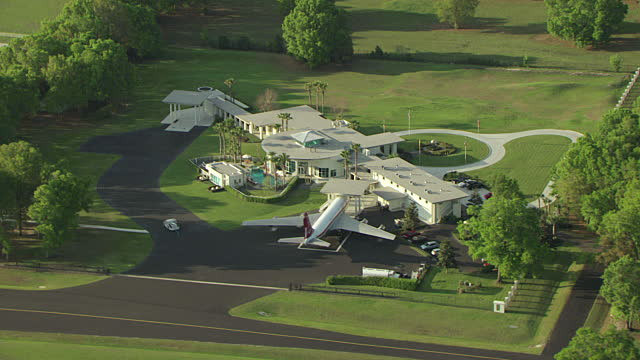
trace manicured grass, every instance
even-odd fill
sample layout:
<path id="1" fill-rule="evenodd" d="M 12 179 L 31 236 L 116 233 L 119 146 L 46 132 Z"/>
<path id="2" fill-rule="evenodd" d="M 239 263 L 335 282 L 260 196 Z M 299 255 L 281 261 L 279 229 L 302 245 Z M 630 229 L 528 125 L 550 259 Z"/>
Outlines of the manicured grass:
<path id="1" fill-rule="evenodd" d="M 278 216 L 287 216 L 318 209 L 326 200 L 326 195 L 320 193 L 317 188 L 313 190 L 307 186 L 301 185 L 289 193 L 283 201 L 273 204 L 249 203 L 235 197 L 228 191 L 213 193 L 207 191 L 208 183 L 198 182 L 195 178 L 197 171 L 188 160 L 192 158 L 217 154 L 218 148 L 218 135 L 212 130 L 208 130 L 193 142 L 167 169 L 163 174 L 160 180 L 161 189 L 174 200 L 191 211 L 202 219 L 219 228 L 229 230 L 239 227 L 244 220 L 267 218 Z M 260 144 L 250 143 L 242 146 L 254 146 Z"/>
<path id="2" fill-rule="evenodd" d="M 439 22 L 435 13 L 432 1 L 416 0 L 343 0 L 336 3 L 350 13 L 353 32 L 354 47 L 356 54 L 369 54 L 378 44 L 386 53 L 411 53 L 414 58 L 447 63 L 465 61 L 483 64 L 497 64 L 522 65 L 524 56 L 528 57 L 529 64 L 536 66 L 606 70 L 611 69 L 608 60 L 612 54 L 618 54 L 624 59 L 625 69 L 631 71 L 637 65 L 636 60 L 640 55 L 640 10 L 640 5 L 632 1 L 627 2 L 631 8 L 619 34 L 614 35 L 612 43 L 598 50 L 576 48 L 572 43 L 552 37 L 546 30 L 546 8 L 543 1 L 517 0 L 482 0 L 477 9 L 475 22 L 463 29 L 454 30 Z M 201 45 L 199 35 L 204 29 L 212 39 L 222 34 L 236 38 L 243 35 L 248 36 L 254 41 L 263 42 L 270 40 L 281 31 L 282 17 L 278 11 L 276 0 L 251 0 L 240 3 L 233 0 L 210 1 L 211 14 L 206 17 L 188 10 L 180 16 L 171 16 L 162 18 L 168 40 L 175 45 Z"/>
<path id="3" fill-rule="evenodd" d="M 457 148 L 456 152 L 447 156 L 435 156 L 423 153 L 418 157 L 417 153 L 410 159 L 412 164 L 424 166 L 454 166 L 468 164 L 485 159 L 489 154 L 489 149 L 487 145 L 477 140 L 464 136 L 444 134 L 417 134 L 403 137 L 406 141 L 398 145 L 399 149 L 409 152 L 416 152 L 418 147 L 418 139 L 420 139 L 422 145 L 427 144 L 434 139 L 438 141 L 449 143 Z M 465 141 L 467 144 L 467 157 L 465 162 Z"/>
<path id="4" fill-rule="evenodd" d="M 520 291 L 513 303 L 510 311 L 505 314 L 492 313 L 493 300 L 504 298 L 511 285 L 508 281 L 502 285 L 495 284 L 495 274 L 464 274 L 452 269 L 448 273 L 436 270 L 428 275 L 419 292 L 411 292 L 392 289 L 368 287 L 361 288 L 396 293 L 413 301 L 305 292 L 282 292 L 273 294 L 242 305 L 231 310 L 232 315 L 259 320 L 311 327 L 359 335 L 452 345 L 531 353 L 541 352 L 567 300 L 583 261 L 581 255 L 568 248 L 559 248 L 549 260 L 540 278 L 522 280 Z M 456 294 L 460 280 L 483 284 L 482 288 L 473 293 Z M 261 316 L 257 312 L 266 312 L 271 316 Z"/>
<path id="5" fill-rule="evenodd" d="M 45 19 L 52 19 L 56 17 L 62 8 L 69 0 L 2 0 L 2 10 L 0 13 L 0 32 L 23 33 L 32 33 L 36 31 L 40 28 L 40 23 Z"/>
<path id="6" fill-rule="evenodd" d="M 600 296 L 598 296 L 592 307 L 586 320 L 584 326 L 592 328 L 594 330 L 599 331 L 603 330 L 606 321 L 608 317 L 611 306 Z"/>
<path id="7" fill-rule="evenodd" d="M 482 169 L 469 172 L 469 174 L 480 177 L 481 179 L 489 180 L 494 176 L 498 174 L 504 174 L 517 180 L 521 189 L 526 196 L 531 198 L 538 197 L 542 192 L 550 179 L 550 173 L 551 169 L 562 157 L 567 150 L 571 142 L 569 139 L 559 136 L 530 136 L 511 141 L 505 145 L 506 153 L 505 157 L 500 161 L 493 165 Z"/>
<path id="8" fill-rule="evenodd" d="M 342 352 L 308 349 L 227 344 L 188 341 L 132 338 L 106 337 L 62 334 L 35 333 L 0 331 L 0 352 L 5 360 L 41 360 L 45 353 L 48 360 L 83 360 L 87 359 L 98 360 L 126 359 L 144 360 L 148 359 L 159 360 L 172 360 L 177 359 L 194 360 L 198 359 L 227 360 L 266 359 L 293 360 L 303 359 L 310 360 L 392 360 L 401 358 Z"/>
<path id="9" fill-rule="evenodd" d="M 106 279 L 107 276 L 78 273 L 69 273 L 39 272 L 28 270 L 5 268 L 0 268 L 0 288 L 8 289 L 29 290 L 49 290 L 69 287 L 82 285 L 101 280 Z"/>
<path id="10" fill-rule="evenodd" d="M 617 94 L 620 76 L 582 76 L 565 73 L 512 72 L 495 69 L 483 69 L 478 67 L 369 60 L 357 60 L 349 66 L 330 66 L 317 70 L 311 70 L 287 56 L 267 53 L 195 49 L 168 49 L 166 59 L 141 65 L 141 90 L 156 96 L 135 104 L 151 113 L 140 115 L 145 118 L 157 113 L 158 121 L 167 111 L 158 101 L 173 89 L 193 89 L 204 83 L 224 89 L 223 80 L 233 76 L 237 82 L 233 92 L 244 102 L 253 104 L 257 96 L 269 86 L 279 93 L 280 108 L 304 104 L 308 101 L 303 83 L 318 79 L 328 83 L 325 111 L 331 118 L 333 105 L 343 102 L 347 104 L 347 120 L 358 120 L 364 133 L 370 134 L 382 132 L 383 122 L 388 131 L 408 130 L 407 111 L 411 109 L 411 128 L 446 128 L 475 131 L 478 118 L 483 133 L 511 132 L 543 128 L 556 128 L 571 129 L 583 132 L 593 130 L 604 112 L 613 107 Z"/>

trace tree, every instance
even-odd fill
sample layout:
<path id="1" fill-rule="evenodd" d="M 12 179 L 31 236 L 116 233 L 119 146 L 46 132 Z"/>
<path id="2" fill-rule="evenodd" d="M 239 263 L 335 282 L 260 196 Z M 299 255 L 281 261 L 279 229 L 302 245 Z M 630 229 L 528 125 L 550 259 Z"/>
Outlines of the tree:
<path id="1" fill-rule="evenodd" d="M 547 27 L 549 33 L 565 40 L 573 41 L 577 46 L 582 47 L 589 45 L 596 46 L 609 42 L 610 38 L 620 27 L 628 11 L 628 7 L 623 0 L 545 0 L 548 14 Z"/>
<path id="2" fill-rule="evenodd" d="M 640 96 L 638 96 L 635 100 L 632 106 L 632 110 L 634 114 L 639 115 L 640 115 Z"/>
<path id="3" fill-rule="evenodd" d="M 340 154 L 343 160 L 345 169 L 345 179 L 349 179 L 349 168 L 351 156 L 351 152 L 348 150 L 343 150 Z"/>
<path id="4" fill-rule="evenodd" d="M 591 229 L 596 231 L 600 228 L 607 213 L 617 211 L 620 207 L 620 203 L 631 179 L 640 179 L 640 171 L 637 165 L 640 160 L 640 127 L 637 115 L 626 109 L 616 109 L 605 114 L 596 132 L 580 138 L 577 142 L 572 144 L 561 160 L 554 167 L 552 178 L 554 182 L 553 189 L 562 205 L 574 213 L 582 215 Z"/>
<path id="5" fill-rule="evenodd" d="M 309 106 L 312 106 L 312 102 L 311 98 L 312 90 L 314 87 L 314 83 L 316 82 L 306 82 L 304 86 L 305 91 L 307 91 L 308 95 L 309 102 Z"/>
<path id="6" fill-rule="evenodd" d="M 277 0 L 279 4 L 279 8 L 282 15 L 286 16 L 295 8 L 297 0 Z"/>
<path id="7" fill-rule="evenodd" d="M 288 124 L 290 120 L 292 120 L 291 114 L 289 113 L 280 113 L 279 112 L 278 117 L 281 121 L 282 127 L 284 130 L 282 131 L 287 131 L 288 129 Z"/>
<path id="8" fill-rule="evenodd" d="M 273 110 L 274 105 L 278 98 L 278 93 L 274 90 L 268 87 L 263 93 L 259 95 L 256 101 L 258 107 L 261 112 L 267 112 Z"/>
<path id="9" fill-rule="evenodd" d="M 88 211 L 92 201 L 90 194 L 90 182 L 85 179 L 81 179 L 69 172 L 57 170 L 53 172 L 47 182 L 39 187 L 34 194 L 34 202 L 29 208 L 28 213 L 31 218 L 38 222 L 36 229 L 43 237 L 43 242 L 47 258 L 50 250 L 60 247 L 65 241 L 73 238 L 77 225 L 78 213 L 82 210 Z"/>
<path id="10" fill-rule="evenodd" d="M 39 99 L 38 98 L 39 92 L 36 86 L 36 83 L 28 78 L 26 69 L 24 67 L 17 66 L 0 73 L 0 143 L 8 142 L 15 135 L 15 131 L 20 121 L 26 113 L 31 113 L 35 111 L 37 107 Z"/>
<path id="11" fill-rule="evenodd" d="M 0 225 L 0 254 L 4 254 L 6 260 L 8 261 L 10 256 L 13 251 L 14 247 L 13 242 L 7 235 L 2 225 Z"/>
<path id="12" fill-rule="evenodd" d="M 360 124 L 358 120 L 352 120 L 351 122 L 350 120 L 348 127 L 354 130 L 358 130 L 360 128 Z"/>
<path id="13" fill-rule="evenodd" d="M 444 268 L 448 274 L 448 268 L 454 267 L 456 266 L 455 253 L 454 249 L 451 245 L 449 239 L 444 239 L 441 243 L 439 247 L 440 251 L 438 255 L 437 265 Z"/>
<path id="14" fill-rule="evenodd" d="M 405 210 L 402 225 L 402 232 L 412 231 L 416 228 L 419 223 L 418 209 L 415 203 L 412 200 L 409 205 Z"/>
<path id="15" fill-rule="evenodd" d="M 233 91 L 233 86 L 234 86 L 236 82 L 234 78 L 229 78 L 225 80 L 224 83 L 229 89 L 229 95 L 232 102 L 234 102 Z"/>
<path id="16" fill-rule="evenodd" d="M 601 235 L 603 250 L 599 255 L 600 259 L 607 263 L 615 260 L 625 255 L 629 255 L 636 260 L 640 260 L 640 181 L 636 180 L 628 185 L 626 190 L 621 198 L 619 202 L 619 210 L 608 212 L 603 218 L 602 224 L 599 229 L 599 234 Z"/>
<path id="17" fill-rule="evenodd" d="M 31 203 L 32 197 L 35 190 L 41 183 L 41 176 L 44 164 L 41 153 L 34 147 L 25 141 L 20 141 L 0 146 L 0 170 L 4 172 L 13 186 L 15 213 L 16 220 L 18 225 L 19 233 L 22 234 L 22 228 L 25 212 Z"/>
<path id="18" fill-rule="evenodd" d="M 343 9 L 339 9 L 332 0 L 297 0 L 295 8 L 285 18 L 282 27 L 284 39 L 289 53 L 297 58 L 306 62 L 311 68 L 331 62 L 342 62 L 348 60 L 353 54 L 353 46 L 346 13 Z"/>
<path id="19" fill-rule="evenodd" d="M 326 82 L 325 82 L 320 81 L 316 82 L 316 91 L 320 93 L 321 95 L 321 112 L 324 113 L 324 98 L 328 85 Z"/>
<path id="20" fill-rule="evenodd" d="M 623 60 L 618 54 L 617 54 L 610 56 L 609 60 L 612 70 L 616 72 L 620 72 Z"/>
<path id="21" fill-rule="evenodd" d="M 640 358 L 640 352 L 632 336 L 626 331 L 620 331 L 612 328 L 602 334 L 588 327 L 584 327 L 577 330 L 575 335 L 567 346 L 554 356 L 554 360 L 630 360 Z"/>
<path id="22" fill-rule="evenodd" d="M 614 309 L 613 314 L 625 320 L 628 329 L 630 329 L 634 319 L 640 315 L 640 262 L 629 256 L 624 256 L 619 259 L 608 266 L 603 275 L 603 284 L 601 288 L 601 293 L 605 300 L 612 305 Z"/>
<path id="23" fill-rule="evenodd" d="M 436 2 L 436 12 L 438 17 L 441 22 L 445 22 L 457 29 L 458 29 L 474 17 L 475 11 L 479 3 L 479 0 L 440 0 Z"/>
<path id="24" fill-rule="evenodd" d="M 517 180 L 503 174 L 497 174 L 492 178 L 491 183 L 491 188 L 493 196 L 500 196 L 508 199 L 515 198 L 524 198 L 524 194 L 520 190 Z"/>
<path id="25" fill-rule="evenodd" d="M 290 166 L 290 158 L 287 154 L 283 152 L 280 156 L 280 158 L 282 162 L 283 169 L 283 173 L 292 172 L 296 171 L 295 170 L 294 168 L 293 171 L 290 171 L 289 164 Z"/>
<path id="26" fill-rule="evenodd" d="M 218 122 L 220 123 L 215 124 L 213 128 L 218 133 L 219 143 L 219 152 L 223 158 L 224 160 L 225 151 L 224 147 L 225 143 L 225 127 L 223 122 Z"/>
<path id="27" fill-rule="evenodd" d="M 541 269 L 548 247 L 541 242 L 540 216 L 538 210 L 528 207 L 525 199 L 517 198 L 510 199 L 498 196 L 488 199 L 482 207 L 471 206 L 468 210 L 471 217 L 466 223 L 458 225 L 458 232 L 468 235 L 469 254 L 474 258 L 482 258 L 487 259 L 498 268 L 497 282 L 500 283 L 503 276 L 514 278 L 519 278 Z"/>
<path id="28" fill-rule="evenodd" d="M 356 143 L 357 144 L 352 144 L 351 147 L 354 152 L 354 172 L 355 180 L 359 179 L 358 178 L 358 161 L 359 153 L 361 149 L 361 145 Z"/>

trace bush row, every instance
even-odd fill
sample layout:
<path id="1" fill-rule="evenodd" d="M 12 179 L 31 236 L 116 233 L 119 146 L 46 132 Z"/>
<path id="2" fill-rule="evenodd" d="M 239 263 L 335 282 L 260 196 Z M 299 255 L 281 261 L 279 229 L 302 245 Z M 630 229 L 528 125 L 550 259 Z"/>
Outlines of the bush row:
<path id="1" fill-rule="evenodd" d="M 327 277 L 326 282 L 329 285 L 364 285 L 382 287 L 413 291 L 417 290 L 417 280 L 412 279 L 377 277 L 364 277 L 340 275 L 336 275 Z"/>
<path id="2" fill-rule="evenodd" d="M 261 203 L 276 203 L 280 201 L 285 198 L 290 191 L 297 185 L 299 177 L 295 176 L 289 182 L 285 188 L 279 194 L 270 196 L 261 196 L 249 195 L 235 188 L 230 186 L 226 188 L 234 196 L 238 198 L 248 202 Z"/>
<path id="3" fill-rule="evenodd" d="M 247 36 L 241 36 L 236 38 L 232 38 L 225 35 L 221 35 L 213 38 L 207 31 L 201 31 L 200 36 L 201 40 L 205 46 L 220 49 L 228 49 L 250 51 L 248 50 L 279 53 L 286 53 L 286 49 L 284 41 L 280 34 L 276 34 L 272 41 L 262 42 L 253 40 Z"/>

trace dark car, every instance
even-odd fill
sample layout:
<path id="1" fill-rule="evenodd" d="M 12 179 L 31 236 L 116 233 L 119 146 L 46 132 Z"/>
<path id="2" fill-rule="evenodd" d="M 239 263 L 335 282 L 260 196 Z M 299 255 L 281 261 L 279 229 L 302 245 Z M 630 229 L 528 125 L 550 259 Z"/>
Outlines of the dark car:
<path id="1" fill-rule="evenodd" d="M 415 236 L 420 234 L 416 231 L 411 230 L 401 235 L 402 237 L 406 239 L 410 239 Z"/>

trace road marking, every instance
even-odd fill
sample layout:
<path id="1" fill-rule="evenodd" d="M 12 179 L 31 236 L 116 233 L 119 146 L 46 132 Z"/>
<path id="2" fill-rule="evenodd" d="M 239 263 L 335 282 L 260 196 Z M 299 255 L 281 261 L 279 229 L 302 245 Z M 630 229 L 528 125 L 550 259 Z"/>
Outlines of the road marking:
<path id="1" fill-rule="evenodd" d="M 201 281 L 181 279 L 169 278 L 158 277 L 137 275 L 121 274 L 114 275 L 114 276 L 134 278 L 156 280 L 191 283 L 210 285 L 229 286 L 234 287 L 255 288 L 259 289 L 276 290 L 288 290 L 288 288 L 275 287 L 255 285 L 230 283 Z"/>
<path id="2" fill-rule="evenodd" d="M 271 336 L 330 343 L 360 346 L 364 347 L 386 349 L 406 351 L 447 355 L 464 357 L 477 359 L 496 360 L 510 360 L 510 359 L 477 355 L 465 354 L 442 351 L 418 349 L 353 342 L 301 336 L 247 330 L 226 328 L 202 325 L 187 324 L 148 320 L 84 314 L 68 313 L 51 311 L 18 309 L 6 308 L 0 308 L 0 311 L 32 313 L 54 315 L 91 318 L 132 322 L 161 325 L 196 328 L 212 330 Z"/>
<path id="3" fill-rule="evenodd" d="M 95 229 L 102 230 L 106 230 L 122 232 L 137 233 L 148 234 L 150 233 L 146 230 L 136 229 L 125 228 L 121 228 L 106 226 L 99 225 L 79 224 L 79 228 Z"/>

